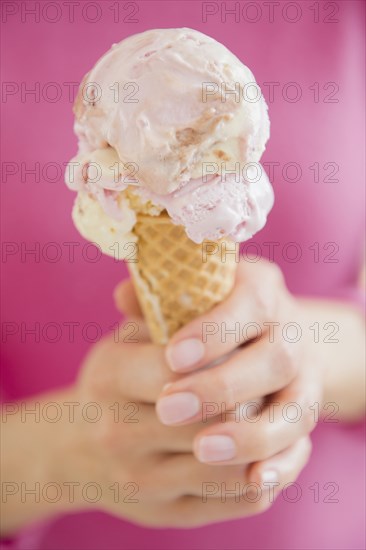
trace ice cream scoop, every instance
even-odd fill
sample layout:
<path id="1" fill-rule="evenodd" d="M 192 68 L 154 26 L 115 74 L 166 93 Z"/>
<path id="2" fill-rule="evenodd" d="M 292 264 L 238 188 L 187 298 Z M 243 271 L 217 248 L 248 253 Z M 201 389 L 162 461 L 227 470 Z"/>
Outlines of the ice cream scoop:
<path id="1" fill-rule="evenodd" d="M 141 185 L 162 194 L 171 192 L 190 180 L 202 176 L 202 163 L 209 162 L 257 162 L 264 150 L 269 134 L 269 121 L 265 102 L 250 70 L 224 46 L 212 38 L 194 30 L 184 28 L 151 30 L 130 37 L 115 45 L 100 59 L 84 79 L 75 104 L 76 123 L 75 127 L 81 152 L 104 148 L 108 145 L 114 148 L 122 164 L 134 163 L 138 166 L 137 178 Z"/>
<path id="2" fill-rule="evenodd" d="M 145 199 L 164 207 L 170 216 L 173 223 L 184 226 L 188 237 L 194 242 L 200 245 L 205 239 L 216 241 L 225 236 L 237 242 L 242 242 L 250 238 L 265 225 L 268 213 L 273 204 L 273 191 L 266 174 L 262 167 L 258 164 L 257 169 L 248 170 L 249 174 L 239 176 L 231 173 L 224 175 L 217 174 L 206 181 L 202 178 L 194 179 L 179 189 L 167 195 L 159 195 L 148 190 L 142 189 L 137 191 Z"/>
<path id="3" fill-rule="evenodd" d="M 75 130 L 79 140 L 79 153 L 68 165 L 66 180 L 69 187 L 79 193 L 78 204 L 83 206 L 74 209 L 74 221 L 84 236 L 100 243 L 104 252 L 110 253 L 107 226 L 111 225 L 110 241 L 117 235 L 120 240 L 129 236 L 136 220 L 135 213 L 142 212 L 157 216 L 165 208 L 173 222 L 184 226 L 188 236 L 195 242 L 227 236 L 237 241 L 246 240 L 263 227 L 273 203 L 273 190 L 259 162 L 269 135 L 269 121 L 266 104 L 250 70 L 222 44 L 198 31 L 184 29 L 156 29 L 132 36 L 113 46 L 84 78 L 75 103 Z M 257 180 L 249 177 L 247 167 L 255 164 L 261 176 Z M 89 208 L 93 223 L 87 222 Z M 239 166 L 240 176 L 232 175 Z M 98 226 L 102 229 L 99 239 Z"/>

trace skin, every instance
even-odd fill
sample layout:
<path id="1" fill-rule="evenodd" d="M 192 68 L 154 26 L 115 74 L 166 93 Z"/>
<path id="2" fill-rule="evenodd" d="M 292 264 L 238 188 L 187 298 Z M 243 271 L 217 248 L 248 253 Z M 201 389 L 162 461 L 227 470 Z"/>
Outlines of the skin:
<path id="1" fill-rule="evenodd" d="M 309 435 L 329 402 L 337 420 L 357 421 L 365 411 L 364 378 L 364 320 L 359 310 L 352 305 L 328 301 L 299 299 L 288 293 L 279 267 L 264 261 L 240 264 L 235 288 L 226 300 L 204 316 L 193 321 L 174 336 L 166 348 L 151 344 L 130 282 L 124 282 L 115 290 L 116 303 L 138 330 L 135 344 L 111 335 L 92 347 L 73 386 L 28 402 L 29 408 L 38 402 L 42 411 L 48 402 L 56 402 L 63 412 L 58 423 L 46 421 L 43 414 L 37 423 L 31 415 L 22 422 L 22 413 L 11 405 L 6 407 L 2 427 L 2 480 L 6 482 L 7 499 L 3 499 L 2 530 L 5 535 L 32 521 L 58 513 L 89 509 L 100 509 L 142 525 L 161 527 L 192 527 L 257 514 L 269 508 L 285 484 L 295 481 L 308 460 L 311 447 Z M 166 423 L 167 397 L 191 392 L 199 404 L 199 411 L 184 421 Z M 231 438 L 235 453 L 230 459 L 212 460 L 202 439 L 208 436 Z M 208 415 L 204 404 L 233 408 L 249 401 L 261 415 L 254 423 L 240 417 L 238 421 L 216 409 Z M 32 488 L 37 480 L 43 489 L 47 483 L 56 483 L 62 489 L 58 502 L 49 503 L 54 493 L 35 504 L 33 496 L 22 498 L 21 483 Z M 182 367 L 182 350 L 176 354 L 177 345 L 188 339 L 199 339 L 202 359 Z M 259 338 L 256 331 L 223 337 L 221 322 L 231 329 L 236 321 L 241 327 L 250 321 L 258 323 L 263 329 Z M 301 327 L 302 335 L 298 342 L 290 343 L 282 336 L 282 325 L 295 322 Z M 324 342 L 323 326 L 330 321 L 339 325 L 338 343 Z M 301 409 L 301 418 L 295 423 L 283 416 L 284 407 L 295 402 Z M 96 411 L 89 409 L 89 417 L 80 413 L 84 405 L 96 402 L 102 412 L 100 420 L 90 422 Z M 83 497 L 82 488 L 92 481 L 101 489 L 98 502 L 92 502 L 95 491 Z M 314 342 L 314 332 L 308 328 L 316 322 L 321 326 L 319 342 Z M 280 329 L 270 336 L 268 322 L 280 322 Z M 64 403 L 76 402 L 74 419 Z M 203 327 L 220 330 L 203 338 Z M 70 499 L 69 482 L 80 483 L 74 489 L 74 497 Z M 119 418 L 115 418 L 117 402 L 119 406 Z"/>

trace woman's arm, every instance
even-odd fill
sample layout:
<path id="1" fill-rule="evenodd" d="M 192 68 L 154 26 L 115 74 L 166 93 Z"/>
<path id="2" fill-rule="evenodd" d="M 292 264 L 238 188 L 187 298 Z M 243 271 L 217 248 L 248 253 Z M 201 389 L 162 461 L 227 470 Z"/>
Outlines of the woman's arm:
<path id="1" fill-rule="evenodd" d="M 4 403 L 2 409 L 1 432 L 1 461 L 2 497 L 1 532 L 6 534 L 33 521 L 46 518 L 65 511 L 72 511 L 74 505 L 65 484 L 73 481 L 70 477 L 72 458 L 78 454 L 76 448 L 80 443 L 75 436 L 74 424 L 68 421 L 67 407 L 62 404 L 76 401 L 70 391 L 61 391 L 16 403 Z M 63 411 L 59 422 L 50 421 L 58 411 Z"/>
<path id="2" fill-rule="evenodd" d="M 300 323 L 311 336 L 309 344 L 314 350 L 313 356 L 317 362 L 318 368 L 323 371 L 323 402 L 333 403 L 340 408 L 336 416 L 339 420 L 349 421 L 358 420 L 364 414 L 366 406 L 365 399 L 365 320 L 360 308 L 346 303 L 335 301 L 299 299 Z"/>

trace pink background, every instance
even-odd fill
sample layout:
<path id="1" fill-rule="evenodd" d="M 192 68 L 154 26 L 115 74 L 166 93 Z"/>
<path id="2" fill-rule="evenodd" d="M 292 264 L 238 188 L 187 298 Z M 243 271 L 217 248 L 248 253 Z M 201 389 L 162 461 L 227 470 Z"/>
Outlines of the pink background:
<path id="1" fill-rule="evenodd" d="M 315 22 L 310 2 L 296 2 L 303 13 L 297 23 L 286 20 L 296 15 L 283 1 L 271 23 L 265 3 L 257 1 L 259 22 L 247 22 L 255 17 L 254 11 L 242 12 L 237 23 L 231 15 L 225 21 L 218 12 L 203 23 L 201 1 L 141 1 L 135 23 L 121 20 L 133 11 L 133 3 L 120 2 L 120 22 L 114 22 L 111 1 L 97 3 L 102 15 L 98 22 L 85 21 L 81 15 L 85 2 L 76 7 L 74 22 L 69 21 L 67 8 L 59 1 L 61 19 L 54 23 L 48 21 L 57 14 L 50 6 L 37 23 L 30 14 L 22 23 L 21 3 L 3 1 L 2 74 L 7 90 L 20 88 L 15 94 L 2 96 L 3 126 L 2 153 L 3 166 L 2 199 L 3 280 L 2 311 L 3 329 L 3 390 L 7 399 L 19 398 L 72 382 L 94 333 L 90 324 L 86 340 L 81 330 L 89 323 L 96 323 L 104 334 L 118 318 L 112 302 L 112 289 L 126 272 L 123 266 L 104 256 L 94 263 L 85 260 L 81 252 L 94 254 L 72 225 L 70 214 L 74 196 L 65 187 L 61 170 L 76 151 L 76 139 L 72 133 L 73 115 L 66 82 L 78 82 L 110 45 L 136 32 L 156 27 L 194 27 L 224 43 L 252 69 L 270 107 L 271 137 L 263 161 L 280 163 L 273 179 L 277 201 L 264 231 L 254 239 L 266 255 L 265 241 L 280 243 L 274 258 L 282 267 L 292 292 L 308 295 L 354 298 L 356 279 L 362 259 L 363 212 L 364 88 L 364 2 L 353 1 L 319 4 L 319 22 Z M 330 425 L 319 427 L 314 436 L 315 448 L 311 462 L 299 480 L 307 495 L 297 504 L 279 502 L 263 516 L 192 531 L 155 531 L 141 529 L 101 514 L 87 514 L 61 519 L 43 528 L 25 532 L 16 543 L 21 548 L 71 549 L 154 548 L 227 548 L 363 548 L 363 460 L 361 428 Z M 337 482 L 340 487 L 339 503 L 313 503 L 308 487 L 314 483 Z M 280 171 L 289 161 L 300 164 L 303 174 L 298 182 L 288 182 Z M 280 254 L 290 240 L 301 246 L 302 258 L 294 264 Z M 296 102 L 285 101 L 281 93 L 288 82 L 296 82 L 303 96 Z M 59 101 L 49 102 L 42 94 L 53 81 L 63 93 Z M 21 162 L 28 169 L 40 162 L 40 178 L 31 175 L 21 178 Z M 33 335 L 23 335 L 24 330 L 37 324 L 45 331 L 37 343 Z M 40 261 L 21 253 L 22 247 L 40 246 Z M 39 102 L 31 95 L 22 98 L 21 89 L 34 87 L 40 85 Z M 46 247 L 52 241 L 61 250 L 61 261 L 47 262 L 41 252 L 53 258 L 56 247 Z M 324 163 L 339 164 L 338 182 L 323 181 L 332 174 L 332 166 Z M 41 174 L 47 163 L 57 163 L 59 176 L 51 183 L 56 171 L 49 167 L 48 178 Z M 324 102 L 335 87 L 323 88 L 331 81 L 340 89 L 333 96 L 336 102 Z M 65 323 L 79 323 L 72 342 Z M 315 182 L 311 168 L 318 161 L 320 168 L 320 182 Z M 274 101 L 270 101 L 269 88 L 263 82 L 276 82 Z M 313 243 L 320 243 L 320 262 L 314 262 Z M 69 259 L 67 243 L 76 243 L 74 262 Z M 312 88 L 318 81 L 320 100 L 315 103 Z M 325 262 L 326 255 L 337 249 L 334 263 Z M 6 170 L 14 166 L 16 162 L 17 174 L 6 176 Z M 86 15 L 91 18 L 97 13 L 90 7 Z M 209 3 L 219 9 L 221 3 Z M 58 333 L 58 342 L 50 342 Z M 28 10 L 36 3 L 27 2 Z M 336 243 L 325 250 L 326 243 Z M 332 15 L 334 4 L 339 11 Z M 55 91 L 49 87 L 49 98 Z"/>

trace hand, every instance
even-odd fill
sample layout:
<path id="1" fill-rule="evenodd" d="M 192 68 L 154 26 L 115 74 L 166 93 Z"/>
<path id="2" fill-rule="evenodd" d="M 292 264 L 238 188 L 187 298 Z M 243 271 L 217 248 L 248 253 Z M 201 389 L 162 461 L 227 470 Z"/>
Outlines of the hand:
<path id="1" fill-rule="evenodd" d="M 28 523 L 55 514 L 94 506 L 145 525 L 190 527 L 258 513 L 269 507 L 283 485 L 294 481 L 307 461 L 310 449 L 308 434 L 314 423 L 305 405 L 321 399 L 323 384 L 325 400 L 339 404 L 339 418 L 350 421 L 361 419 L 365 409 L 364 376 L 364 319 L 360 309 L 351 304 L 321 300 L 296 300 L 289 295 L 275 266 L 262 262 L 240 267 L 236 286 L 229 298 L 209 314 L 185 327 L 170 342 L 164 360 L 164 349 L 148 343 L 144 323 L 129 281 L 121 284 L 116 291 L 116 301 L 138 328 L 139 343 L 117 343 L 112 336 L 92 348 L 75 386 L 19 404 L 6 404 L 2 429 L 2 479 L 5 495 L 2 505 L 2 531 L 8 534 Z M 339 327 L 338 344 L 309 342 L 305 337 L 288 346 L 276 336 L 266 344 L 270 326 L 255 340 L 256 331 L 242 331 L 243 326 L 253 319 L 258 321 L 299 322 L 302 327 L 310 327 L 316 322 L 323 327 L 330 321 Z M 207 423 L 201 414 L 182 420 L 187 408 L 187 392 L 198 396 L 198 402 L 216 399 L 218 404 L 243 403 L 255 395 L 255 403 L 265 401 L 258 422 L 249 422 L 249 409 L 241 423 L 220 422 L 221 416 L 206 408 Z M 64 497 L 58 502 L 42 499 L 35 507 L 33 497 L 23 499 L 21 486 L 34 488 L 36 482 L 44 490 L 50 482 L 53 497 L 55 482 L 62 493 L 70 483 L 76 483 L 76 494 L 91 481 L 102 488 L 102 497 L 93 504 L 79 498 L 72 501 Z M 48 422 L 42 413 L 40 421 L 31 413 L 24 422 L 21 411 L 51 406 L 65 412 L 65 403 L 86 404 L 94 401 L 104 412 L 98 422 L 86 421 L 85 416 L 76 422 L 65 422 L 63 413 L 60 422 Z M 236 458 L 200 464 L 191 452 L 193 448 L 200 459 L 207 460 L 201 453 L 200 442 L 204 433 L 234 438 Z M 161 399 L 182 392 L 183 399 L 179 408 L 181 426 L 162 426 L 155 414 L 155 405 L 160 395 L 158 412 L 166 423 L 167 403 Z M 286 422 L 278 412 L 287 401 L 298 402 L 303 414 L 298 423 Z M 223 328 L 234 328 L 238 322 L 242 344 L 224 337 Z M 266 420 L 265 415 L 277 399 L 273 419 Z M 119 420 L 115 420 L 116 404 L 120 413 Z M 203 370 L 205 363 L 211 363 L 211 369 Z M 214 383 L 220 383 L 220 391 L 216 391 Z M 170 410 L 170 420 L 177 421 Z M 205 326 L 206 338 L 201 337 Z M 178 344 L 178 355 L 173 351 Z"/>
<path id="2" fill-rule="evenodd" d="M 81 403 L 97 402 L 103 411 L 102 421 L 95 424 L 85 424 L 78 429 L 78 440 L 82 442 L 84 460 L 82 470 L 87 472 L 87 479 L 96 480 L 103 489 L 104 501 L 98 502 L 105 510 L 145 525 L 184 527 L 204 524 L 258 513 L 270 506 L 279 490 L 277 486 L 254 487 L 246 467 L 241 464 L 220 467 L 199 463 L 192 453 L 193 441 L 203 426 L 199 423 L 171 428 L 160 424 L 155 412 L 155 403 L 164 386 L 180 378 L 170 371 L 164 359 L 164 349 L 145 341 L 145 326 L 140 319 L 135 317 L 134 323 L 138 323 L 138 332 L 144 340 L 138 343 L 116 343 L 112 336 L 95 347 L 87 359 L 79 381 L 77 394 Z M 296 475 L 303 464 L 309 451 L 308 442 L 304 440 L 288 452 L 288 460 L 296 463 Z M 120 422 L 115 422 L 112 414 L 107 415 L 111 407 L 115 408 L 114 403 L 118 403 L 123 416 Z M 124 497 L 115 502 L 115 492 L 107 489 L 112 486 L 127 487 Z M 294 469 L 282 469 L 281 485 L 292 480 Z M 223 504 L 220 499 L 224 493 L 234 490 L 235 496 L 228 494 Z M 131 304 L 124 307 L 133 311 L 136 305 Z"/>
<path id="3" fill-rule="evenodd" d="M 277 470 L 279 479 L 277 484 L 270 476 L 256 477 L 253 468 L 244 463 L 220 466 L 200 463 L 193 454 L 193 443 L 199 432 L 217 421 L 215 417 L 204 423 L 198 420 L 194 424 L 170 427 L 160 423 L 155 411 L 156 402 L 166 384 L 178 384 L 181 377 L 170 370 L 164 357 L 165 349 L 146 341 L 146 330 L 129 283 L 120 286 L 117 295 L 132 323 L 136 323 L 138 342 L 116 341 L 116 335 L 112 335 L 93 347 L 81 369 L 79 379 L 73 387 L 44 397 L 38 404 L 42 411 L 50 403 L 63 412 L 61 422 L 48 423 L 42 415 L 38 422 L 31 416 L 25 425 L 20 412 L 10 411 L 2 433 L 4 448 L 2 479 L 10 490 L 3 508 L 3 528 L 6 533 L 15 530 L 27 523 L 57 513 L 68 512 L 88 508 L 101 509 L 140 524 L 164 527 L 189 527 L 238 518 L 262 512 L 271 505 L 283 485 L 294 481 L 307 459 L 309 447 L 307 439 L 300 439 L 296 445 L 263 463 L 268 471 Z M 62 498 L 56 504 L 43 499 L 35 507 L 32 499 L 22 500 L 20 486 L 33 487 L 36 481 L 42 490 L 50 484 L 61 491 Z M 76 405 L 75 419 L 69 421 L 65 413 L 65 403 Z M 34 409 L 35 402 L 28 402 L 26 408 Z M 74 499 L 67 498 L 73 485 Z M 127 335 L 122 327 L 120 334 L 122 338 Z"/>
<path id="4" fill-rule="evenodd" d="M 313 351 L 304 337 L 297 334 L 299 317 L 297 302 L 286 289 L 283 277 L 278 267 L 266 261 L 255 263 L 240 263 L 235 287 L 227 299 L 208 313 L 181 329 L 170 341 L 165 355 L 172 371 L 186 374 L 164 389 L 157 402 L 157 413 L 165 425 L 197 425 L 210 418 L 210 424 L 199 430 L 194 440 L 194 453 L 201 462 L 215 464 L 250 464 L 250 478 L 259 481 L 267 479 L 280 481 L 285 472 L 292 472 L 292 480 L 306 463 L 310 447 L 308 435 L 315 426 L 314 411 L 309 407 L 322 399 L 322 386 L 321 371 L 309 352 Z M 261 408 L 254 402 L 259 396 L 263 403 Z M 283 334 L 282 329 L 287 323 L 287 332 Z"/>

